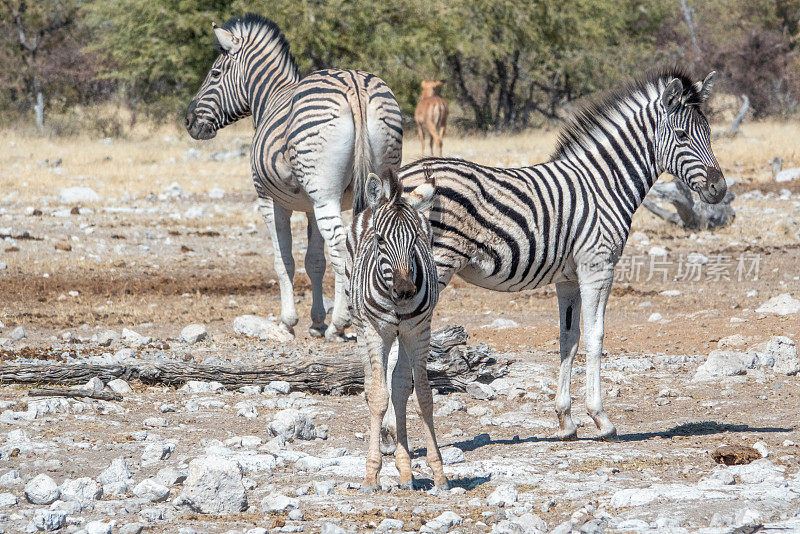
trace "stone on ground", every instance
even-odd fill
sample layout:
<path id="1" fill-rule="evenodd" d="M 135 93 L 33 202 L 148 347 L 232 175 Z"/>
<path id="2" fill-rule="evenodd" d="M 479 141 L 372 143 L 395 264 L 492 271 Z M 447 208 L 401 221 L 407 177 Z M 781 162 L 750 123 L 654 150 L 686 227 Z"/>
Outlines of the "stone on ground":
<path id="1" fill-rule="evenodd" d="M 724 350 L 714 350 L 709 353 L 707 361 L 699 366 L 694 376 L 693 381 L 701 381 L 720 377 L 740 375 L 745 374 L 747 370 L 753 368 L 756 362 L 756 354 L 749 352 L 740 352 Z"/>
<path id="2" fill-rule="evenodd" d="M 74 204 L 96 202 L 100 200 L 99 196 L 93 189 L 86 187 L 76 186 L 78 187 L 62 188 L 59 194 L 59 203 L 64 204 Z"/>
<path id="3" fill-rule="evenodd" d="M 58 499 L 60 495 L 60 491 L 56 483 L 52 478 L 45 474 L 39 474 L 28 482 L 25 487 L 24 492 L 26 498 L 30 503 L 38 505 L 49 505 Z"/>
<path id="4" fill-rule="evenodd" d="M 242 479 L 242 473 L 239 464 L 229 459 L 218 456 L 207 456 L 192 460 L 189 466 L 188 476 L 184 484 L 182 499 L 193 511 L 205 514 L 232 514 L 247 510 L 247 495 Z"/>
<path id="5" fill-rule="evenodd" d="M 760 313 L 769 313 L 781 315 L 786 315 L 800 313 L 800 300 L 794 299 L 788 292 L 780 295 L 773 297 L 759 307 L 756 311 Z"/>
<path id="6" fill-rule="evenodd" d="M 274 436 L 280 436 L 287 441 L 292 441 L 296 439 L 307 440 L 313 440 L 318 436 L 312 419 L 306 414 L 294 409 L 285 409 L 275 415 L 275 419 L 268 425 L 269 432 Z"/>
<path id="7" fill-rule="evenodd" d="M 187 326 L 181 331 L 180 340 L 191 345 L 207 338 L 208 334 L 205 326 L 200 324 L 192 324 Z"/>
<path id="8" fill-rule="evenodd" d="M 270 340 L 283 343 L 293 341 L 293 336 L 280 325 L 278 323 L 262 317 L 251 315 L 244 315 L 235 318 L 233 323 L 234 331 L 237 334 L 249 337 L 255 337 L 261 340 Z"/>

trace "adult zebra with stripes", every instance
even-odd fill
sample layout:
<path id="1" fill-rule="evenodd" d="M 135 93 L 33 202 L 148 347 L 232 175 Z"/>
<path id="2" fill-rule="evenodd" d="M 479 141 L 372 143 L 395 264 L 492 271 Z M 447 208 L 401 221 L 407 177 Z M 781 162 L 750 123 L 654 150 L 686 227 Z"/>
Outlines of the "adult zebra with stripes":
<path id="1" fill-rule="evenodd" d="M 711 148 L 709 124 L 698 106 L 708 99 L 713 83 L 714 73 L 695 83 L 684 73 L 676 69 L 654 73 L 582 108 L 562 130 L 552 160 L 532 167 L 512 169 L 494 168 L 454 159 L 425 159 L 413 163 L 400 170 L 405 189 L 414 189 L 431 170 L 438 186 L 430 216 L 434 232 L 433 247 L 441 290 L 455 274 L 478 286 L 501 291 L 518 291 L 555 283 L 559 305 L 561 361 L 556 402 L 560 439 L 575 439 L 578 431 L 571 417 L 570 379 L 573 359 L 578 347 L 581 316 L 583 321 L 586 356 L 586 408 L 604 438 L 613 438 L 617 431 L 603 409 L 599 378 L 604 328 L 604 311 L 612 285 L 614 269 L 630 232 L 632 216 L 653 184 L 666 171 L 684 182 L 707 203 L 718 203 L 726 195 L 726 183 Z"/>
<path id="2" fill-rule="evenodd" d="M 230 18 L 222 27 L 213 27 L 221 51 L 189 106 L 186 117 L 186 128 L 194 139 L 210 139 L 223 127 L 249 115 L 253 116 L 255 128 L 251 154 L 251 168 L 260 211 L 268 227 L 273 245 L 275 270 L 280 284 L 282 323 L 291 333 L 298 320 L 293 293 L 294 261 L 292 255 L 290 218 L 293 211 L 306 211 L 308 222 L 308 247 L 304 265 L 312 286 L 311 335 L 339 339 L 349 323 L 345 293 L 345 231 L 340 212 L 352 204 L 364 206 L 363 186 L 369 172 L 399 167 L 401 157 L 402 128 L 399 108 L 392 92 L 380 78 L 368 73 L 349 70 L 322 70 L 301 78 L 285 38 L 275 23 L 257 14 Z M 322 283 L 326 264 L 324 252 L 326 242 L 335 274 L 335 297 L 331 323 L 326 331 L 324 323 L 326 314 L 322 296 Z"/>
<path id="3" fill-rule="evenodd" d="M 448 485 L 434 431 L 432 393 L 428 382 L 426 364 L 430 349 L 431 318 L 438 299 L 438 279 L 431 249 L 431 226 L 421 211 L 427 210 L 435 185 L 433 181 L 425 181 L 405 198 L 401 198 L 401 185 L 394 170 L 387 170 L 381 178 L 372 173 L 367 180 L 366 192 L 369 208 L 355 216 L 347 238 L 348 297 L 359 344 L 366 348 L 365 361 L 365 393 L 370 413 L 370 436 L 366 475 L 362 488 L 366 490 L 376 489 L 382 460 L 380 446 L 381 423 L 391 401 L 396 420 L 397 449 L 394 455 L 401 486 L 411 490 L 413 483 L 406 428 L 406 405 L 413 386 L 417 399 L 416 405 L 423 423 L 427 444 L 427 460 L 434 474 L 435 485 L 444 487 Z M 396 339 L 398 344 L 397 362 L 392 369 L 389 365 L 389 354 Z"/>

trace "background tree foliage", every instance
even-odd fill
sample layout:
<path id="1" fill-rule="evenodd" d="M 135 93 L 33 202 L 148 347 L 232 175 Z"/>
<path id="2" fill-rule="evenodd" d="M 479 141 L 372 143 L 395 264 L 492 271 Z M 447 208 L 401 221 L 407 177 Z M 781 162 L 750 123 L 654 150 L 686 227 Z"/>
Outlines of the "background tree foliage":
<path id="1" fill-rule="evenodd" d="M 284 31 L 302 72 L 329 67 L 362 69 L 381 75 L 392 87 L 405 113 L 412 114 L 422 79 L 445 79 L 445 96 L 453 102 L 453 116 L 462 127 L 489 130 L 518 129 L 561 118 L 576 99 L 614 85 L 651 67 L 666 64 L 685 64 L 699 76 L 714 68 L 719 71 L 723 91 L 749 94 L 755 114 L 786 116 L 796 113 L 800 87 L 799 38 L 800 0 L 685 0 L 686 12 L 678 0 L 537 0 L 529 3 L 512 0 L 449 0 L 443 3 L 418 0 L 388 0 L 381 2 L 362 0 L 117 0 L 113 2 L 85 2 L 81 0 L 0 0 L 0 61 L 14 67 L 0 79 L 0 108 L 31 117 L 35 85 L 41 82 L 48 109 L 57 111 L 73 105 L 114 100 L 159 120 L 179 117 L 216 54 L 210 22 L 222 22 L 232 15 L 255 11 L 275 20 Z M 34 62 L 19 39 L 13 15 L 22 6 L 31 35 L 44 30 L 41 51 Z M 696 34 L 693 42 L 687 24 L 687 11 Z"/>

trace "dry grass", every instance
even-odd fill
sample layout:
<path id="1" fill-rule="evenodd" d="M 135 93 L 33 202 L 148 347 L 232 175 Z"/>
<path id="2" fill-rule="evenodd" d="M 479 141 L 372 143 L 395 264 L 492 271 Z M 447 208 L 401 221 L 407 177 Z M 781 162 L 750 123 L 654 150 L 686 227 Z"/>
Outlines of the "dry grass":
<path id="1" fill-rule="evenodd" d="M 134 131 L 128 138 L 104 141 L 87 137 L 44 138 L 13 131 L 3 131 L 0 155 L 0 201 L 40 202 L 43 197 L 54 196 L 61 187 L 90 186 L 104 199 L 133 195 L 139 197 L 152 193 L 158 193 L 175 180 L 189 193 L 206 193 L 214 187 L 221 187 L 229 193 L 253 193 L 247 157 L 223 163 L 208 160 L 212 152 L 237 148 L 251 139 L 252 127 L 248 120 L 222 130 L 215 140 L 204 142 L 192 140 L 185 132 L 173 127 L 165 127 L 155 132 Z M 721 139 L 715 142 L 715 150 L 721 165 L 729 176 L 748 182 L 763 182 L 771 180 L 771 160 L 778 155 L 783 158 L 785 167 L 800 166 L 800 124 L 775 122 L 744 123 L 739 136 L 733 139 Z M 495 166 L 519 166 L 535 164 L 547 159 L 555 144 L 557 130 L 531 130 L 522 134 L 454 137 L 445 138 L 445 154 Z M 421 156 L 417 136 L 408 134 L 404 146 L 404 163 Z M 201 149 L 203 156 L 196 160 L 186 160 L 185 155 L 189 148 Z M 51 161 L 62 158 L 61 166 L 50 167 L 40 163 L 47 158 Z"/>

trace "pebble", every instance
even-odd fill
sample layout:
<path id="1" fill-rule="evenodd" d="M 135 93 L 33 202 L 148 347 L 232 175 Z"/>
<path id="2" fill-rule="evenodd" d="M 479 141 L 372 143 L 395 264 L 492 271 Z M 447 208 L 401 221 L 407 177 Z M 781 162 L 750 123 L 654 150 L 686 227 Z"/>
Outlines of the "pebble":
<path id="1" fill-rule="evenodd" d="M 312 419 L 306 414 L 294 409 L 286 409 L 277 413 L 273 421 L 266 427 L 272 436 L 280 436 L 286 441 L 294 441 L 295 439 L 306 440 L 311 440 L 316 439 L 317 433 Z"/>
<path id="2" fill-rule="evenodd" d="M 120 457 L 113 460 L 108 468 L 105 469 L 97 478 L 98 482 L 104 485 L 126 481 L 132 477 L 132 474 L 128 466 L 127 461 L 124 457 Z"/>
<path id="3" fill-rule="evenodd" d="M 192 324 L 184 327 L 180 334 L 180 340 L 189 344 L 194 344 L 207 338 L 208 334 L 205 326 L 200 324 Z"/>
<path id="4" fill-rule="evenodd" d="M 286 381 L 271 381 L 264 388 L 264 393 L 273 392 L 277 394 L 286 395 L 290 393 L 291 389 L 291 384 Z"/>
<path id="5" fill-rule="evenodd" d="M 261 340 L 269 340 L 284 343 L 292 341 L 294 336 L 277 323 L 265 318 L 252 315 L 244 315 L 235 318 L 233 324 L 234 332 L 239 335 L 243 335 L 247 337 L 255 337 Z"/>
<path id="6" fill-rule="evenodd" d="M 133 488 L 133 493 L 138 497 L 146 500 L 150 502 L 161 502 L 166 500 L 169 494 L 170 490 L 166 487 L 153 479 L 145 479 Z"/>
<path id="7" fill-rule="evenodd" d="M 133 391 L 129 384 L 125 380 L 117 378 L 118 379 L 111 380 L 107 385 L 112 391 L 121 395 L 132 393 Z"/>
<path id="8" fill-rule="evenodd" d="M 18 501 L 16 496 L 11 493 L 0 493 L 0 508 L 7 508 L 11 506 L 16 505 Z"/>
<path id="9" fill-rule="evenodd" d="M 128 344 L 135 347 L 138 347 L 149 344 L 152 340 L 152 337 L 144 336 L 130 329 L 124 328 L 122 331 L 122 339 Z"/>
<path id="10" fill-rule="evenodd" d="M 143 530 L 144 526 L 140 523 L 129 523 L 122 526 L 119 530 L 119 534 L 140 534 Z"/>
<path id="11" fill-rule="evenodd" d="M 66 523 L 67 513 L 63 511 L 44 509 L 38 509 L 34 511 L 33 518 L 33 525 L 39 530 L 52 531 L 62 528 Z"/>
<path id="12" fill-rule="evenodd" d="M 94 509 L 94 501 L 101 498 L 103 493 L 101 485 L 91 478 L 87 477 L 82 477 L 74 480 L 67 480 L 60 486 L 60 498 L 66 501 L 73 501 L 78 503 L 82 509 Z"/>
<path id="13" fill-rule="evenodd" d="M 30 503 L 38 505 L 49 505 L 58 499 L 60 495 L 60 491 L 56 483 L 52 478 L 45 474 L 39 474 L 28 482 L 25 487 L 24 492 L 26 498 Z"/>
<path id="14" fill-rule="evenodd" d="M 706 362 L 699 366 L 693 378 L 694 382 L 720 377 L 740 375 L 745 374 L 747 370 L 754 367 L 756 360 L 756 354 L 748 352 L 739 352 L 724 350 L 714 350 L 710 352 Z"/>
<path id="15" fill-rule="evenodd" d="M 463 452 L 460 448 L 454 447 L 445 447 L 440 450 L 442 461 L 444 465 L 450 465 L 460 463 L 466 460 L 465 456 Z"/>
<path id="16" fill-rule="evenodd" d="M 794 299 L 788 292 L 777 296 L 773 297 L 756 309 L 757 313 L 767 313 L 781 315 L 786 315 L 800 313 L 800 300 Z"/>
<path id="17" fill-rule="evenodd" d="M 403 530 L 404 523 L 402 520 L 390 518 L 384 518 L 378 526 L 376 530 L 378 532 L 386 532 L 394 530 L 399 531 Z"/>
<path id="18" fill-rule="evenodd" d="M 234 461 L 220 456 L 208 456 L 195 459 L 190 462 L 188 474 L 180 499 L 196 512 L 206 514 L 229 514 L 244 511 L 247 507 L 247 495 L 242 479 L 241 467 Z"/>
<path id="19" fill-rule="evenodd" d="M 88 187 L 76 186 L 78 187 L 62 188 L 59 194 L 59 203 L 64 204 L 74 204 L 94 202 L 98 202 L 100 199 L 99 195 L 92 189 Z"/>
<path id="20" fill-rule="evenodd" d="M 84 529 L 86 532 L 86 534 L 112 534 L 112 524 L 99 521 L 92 521 L 87 523 Z"/>
<path id="21" fill-rule="evenodd" d="M 494 506 L 507 507 L 512 505 L 517 502 L 518 497 L 518 493 L 515 486 L 510 484 L 501 484 L 487 497 L 487 504 L 490 506 Z"/>
<path id="22" fill-rule="evenodd" d="M 224 385 L 219 382 L 213 381 L 208 382 L 204 381 L 193 381 L 188 381 L 178 390 L 185 393 L 207 393 L 224 391 L 225 389 Z"/>
<path id="23" fill-rule="evenodd" d="M 754 450 L 755 449 L 761 454 L 762 458 L 766 458 L 770 456 L 770 452 L 768 448 L 766 443 L 762 441 L 759 441 L 754 444 L 753 445 Z"/>
<path id="24" fill-rule="evenodd" d="M 655 312 L 650 315 L 647 322 L 657 322 L 661 320 L 663 318 L 661 314 L 657 312 Z"/>
<path id="25" fill-rule="evenodd" d="M 329 480 L 325 480 L 323 481 L 314 481 L 313 486 L 315 494 L 323 496 L 332 495 L 336 484 L 335 481 Z"/>
<path id="26" fill-rule="evenodd" d="M 169 458 L 175 447 L 175 443 L 171 441 L 153 441 L 146 445 L 141 457 L 142 465 L 144 467 L 154 465 Z"/>
<path id="27" fill-rule="evenodd" d="M 11 332 L 10 337 L 11 341 L 14 342 L 27 338 L 27 334 L 25 330 L 22 326 L 18 326 Z"/>
<path id="28" fill-rule="evenodd" d="M 278 513 L 285 512 L 291 509 L 299 508 L 300 504 L 300 499 L 293 497 L 289 497 L 282 494 L 273 492 L 264 497 L 261 502 L 261 508 L 263 513 Z"/>
<path id="29" fill-rule="evenodd" d="M 473 398 L 480 400 L 491 400 L 496 397 L 496 393 L 492 386 L 478 382 L 471 382 L 466 387 L 466 392 Z"/>

